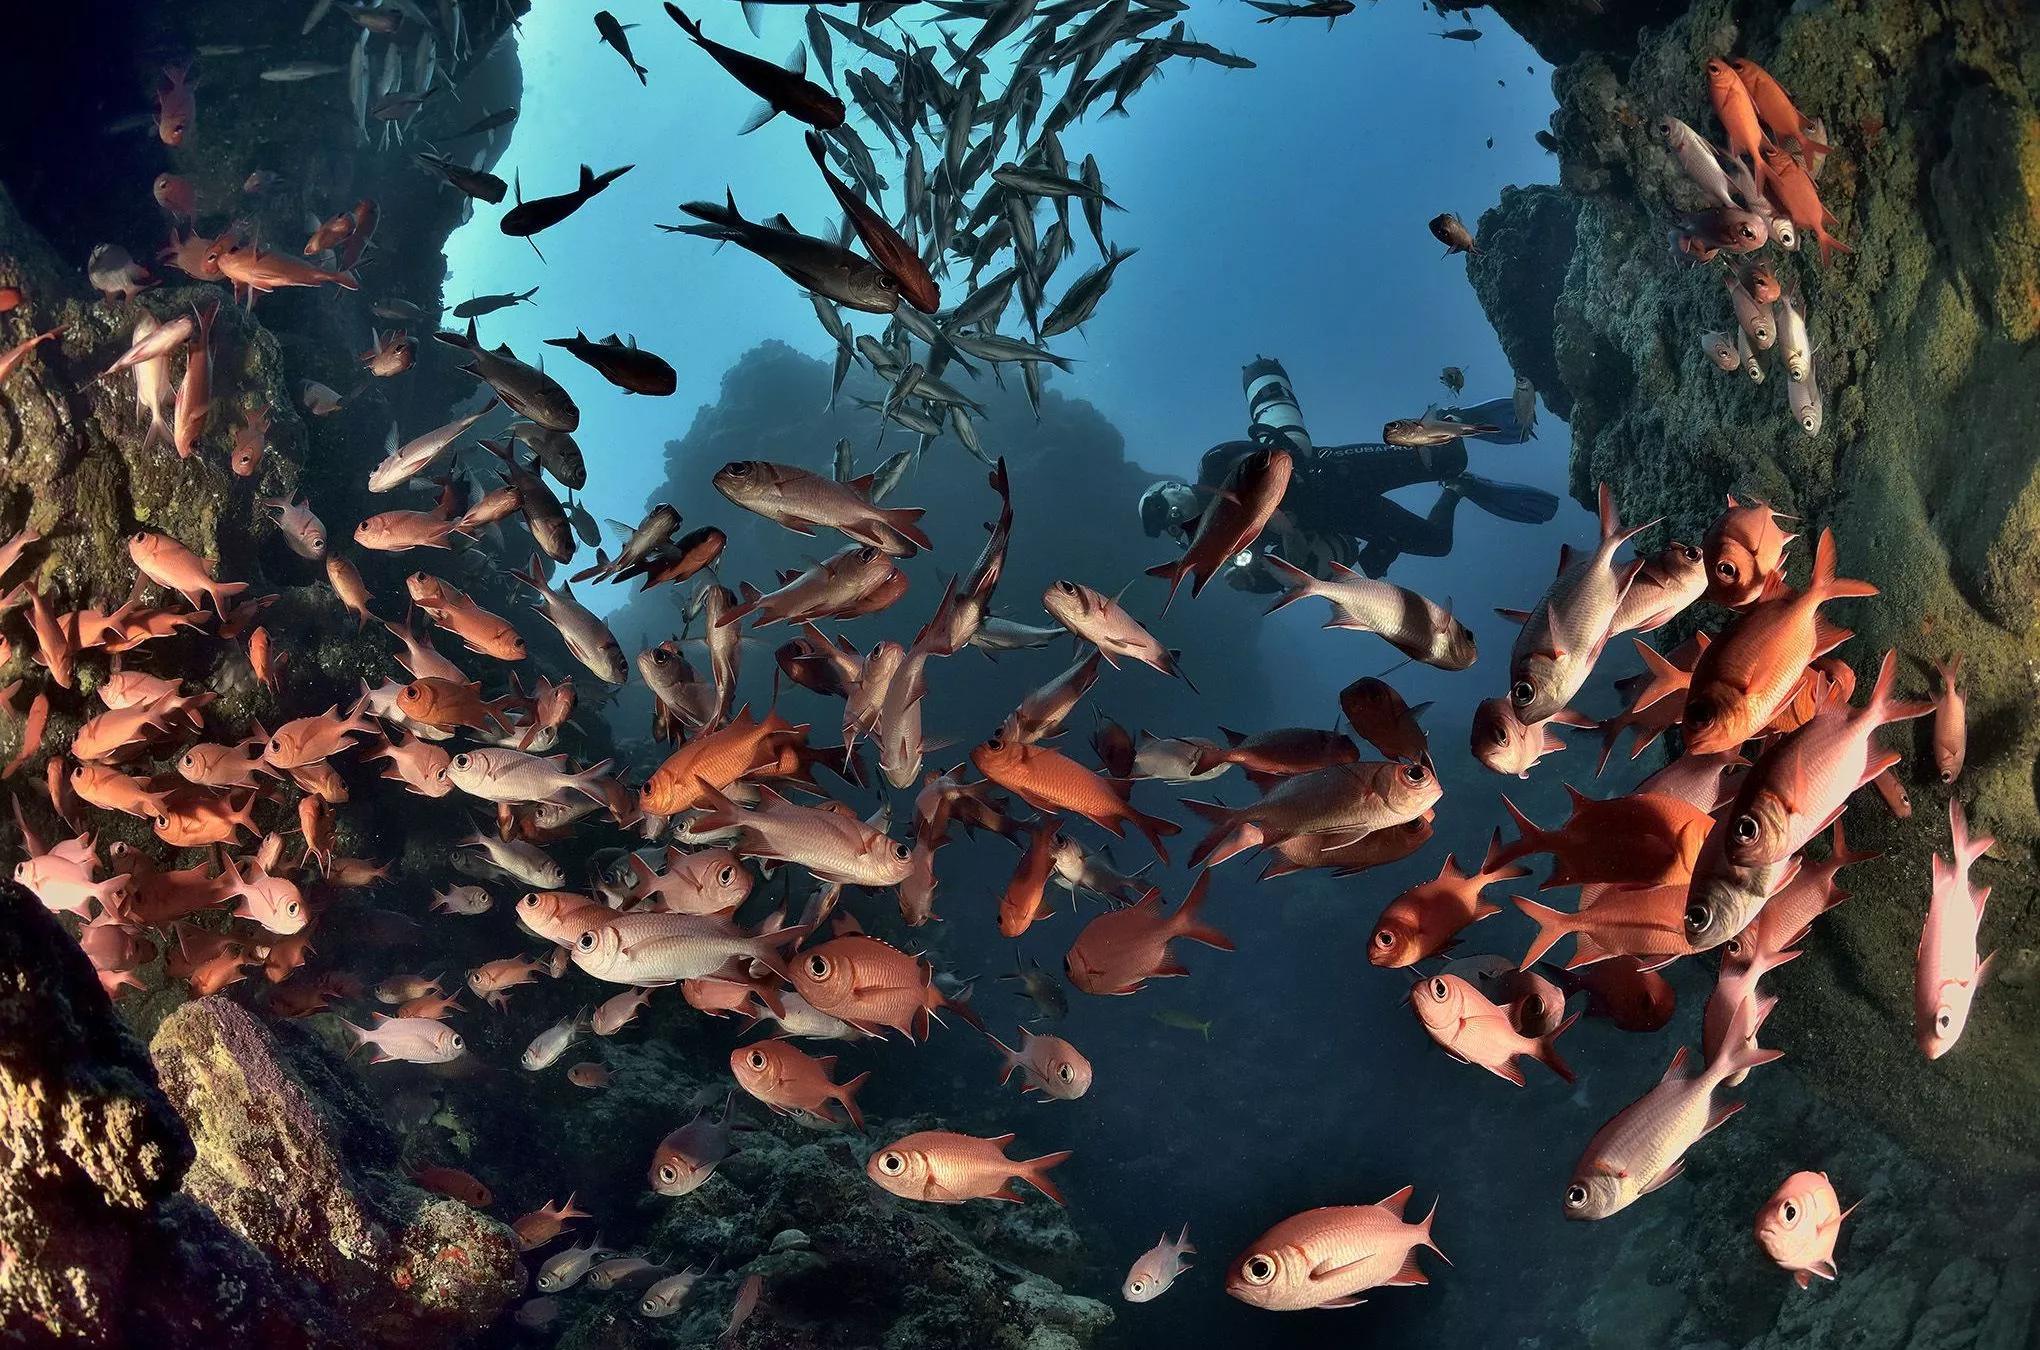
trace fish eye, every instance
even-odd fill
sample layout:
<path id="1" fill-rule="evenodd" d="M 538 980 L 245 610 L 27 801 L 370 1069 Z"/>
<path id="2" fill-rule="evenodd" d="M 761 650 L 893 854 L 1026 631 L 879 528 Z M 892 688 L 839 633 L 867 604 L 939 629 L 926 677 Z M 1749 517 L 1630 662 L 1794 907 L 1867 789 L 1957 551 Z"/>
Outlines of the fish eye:
<path id="1" fill-rule="evenodd" d="M 878 279 L 878 284 L 881 289 L 888 291 L 898 291 L 898 280 L 888 273 L 881 272 Z"/>
<path id="2" fill-rule="evenodd" d="M 1739 959 L 1743 954 L 1742 949 L 1743 945 L 1741 936 L 1729 939 L 1723 948 L 1725 955 Z"/>
<path id="3" fill-rule="evenodd" d="M 1532 702 L 1535 696 L 1534 686 L 1528 680 L 1516 681 L 1512 686 L 1509 693 L 1510 701 L 1519 706 L 1525 706 Z"/>
<path id="4" fill-rule="evenodd" d="M 285 913 L 290 916 L 296 916 L 301 910 L 301 904 L 297 901 L 289 901 L 285 907 Z"/>
<path id="5" fill-rule="evenodd" d="M 1002 750 L 1003 746 L 1003 738 L 998 735 L 994 735 L 985 742 L 985 748 L 995 752 Z"/>
<path id="6" fill-rule="evenodd" d="M 1403 766 L 1401 773 L 1405 781 L 1413 785 L 1422 784 L 1428 776 L 1427 772 L 1421 764 L 1408 763 Z"/>
<path id="7" fill-rule="evenodd" d="M 908 861 L 912 855 L 912 849 L 904 843 L 894 842 L 893 851 L 896 858 L 901 861 Z"/>
<path id="8" fill-rule="evenodd" d="M 1277 1270 L 1272 1259 L 1265 1255 L 1256 1253 L 1246 1259 L 1242 1267 L 1242 1276 L 1249 1284 L 1257 1286 L 1266 1285 L 1272 1281 Z"/>
<path id="9" fill-rule="evenodd" d="M 1940 774 L 1940 781 L 1946 784 L 1954 782 L 1955 775 L 1952 771 L 1944 769 Z"/>
<path id="10" fill-rule="evenodd" d="M 1795 1202 L 1788 1199 L 1781 1208 L 1780 1216 L 1787 1225 L 1796 1223 L 1799 1211 Z"/>
<path id="11" fill-rule="evenodd" d="M 456 769 L 465 770 L 470 764 L 470 756 L 465 752 L 454 757 L 451 762 L 451 767 Z"/>
<path id="12" fill-rule="evenodd" d="M 579 936 L 576 945 L 579 950 L 585 952 L 594 952 L 597 940 L 597 931 L 591 928 L 583 931 Z"/>
<path id="13" fill-rule="evenodd" d="M 159 829 L 167 829 L 171 823 L 166 816 L 160 814 L 153 818 L 155 826 Z"/>
<path id="14" fill-rule="evenodd" d="M 1432 996 L 1442 1002 L 1447 998 L 1449 992 L 1448 987 L 1442 977 L 1435 977 L 1430 981 L 1429 988 Z"/>
<path id="15" fill-rule="evenodd" d="M 1689 562 L 1696 562 L 1701 560 L 1702 552 L 1698 547 L 1690 545 L 1681 545 L 1682 557 Z"/>
<path id="16" fill-rule="evenodd" d="M 888 1175 L 897 1176 L 904 1170 L 905 1162 L 903 1155 L 896 1151 L 888 1151 L 880 1155 L 878 1162 L 880 1170 Z"/>
<path id="17" fill-rule="evenodd" d="M 736 868 L 732 865 L 725 865 L 718 874 L 718 884 L 726 887 L 733 883 Z"/>
<path id="18" fill-rule="evenodd" d="M 810 956 L 806 964 L 807 972 L 812 979 L 821 980 L 828 978 L 831 968 L 831 963 L 828 957 L 820 953 L 815 953 Z"/>
<path id="19" fill-rule="evenodd" d="M 1737 841 L 1746 844 L 1755 842 L 1761 833 L 1759 822 L 1753 815 L 1746 813 L 1737 817 L 1732 826 L 1733 835 Z"/>
<path id="20" fill-rule="evenodd" d="M 1587 1189 L 1582 1185 L 1576 1182 L 1568 1187 L 1565 1197 L 1565 1206 L 1570 1209 L 1577 1209 L 1583 1207 L 1589 1199 Z"/>
<path id="21" fill-rule="evenodd" d="M 1384 950 L 1392 949 L 1397 941 L 1395 935 L 1391 930 L 1384 928 L 1377 931 L 1374 936 L 1375 944 Z"/>
<path id="22" fill-rule="evenodd" d="M 1684 925 L 1689 933 L 1696 933 L 1706 930 L 1711 919 L 1711 906 L 1704 901 L 1694 901 L 1687 906 L 1683 918 Z"/>
<path id="23" fill-rule="evenodd" d="M 748 1066 L 755 1071 L 762 1070 L 766 1067 L 766 1056 L 759 1050 L 753 1049 L 747 1057 Z"/>
<path id="24" fill-rule="evenodd" d="M 1949 1010 L 1943 1008 L 1936 1013 L 1936 1027 L 1939 1031 L 1946 1032 L 1952 1027 L 1953 1019 Z"/>
<path id="25" fill-rule="evenodd" d="M 1058 590 L 1066 594 L 1073 595 L 1077 593 L 1077 587 L 1074 583 L 1066 579 L 1057 581 L 1056 585 Z"/>
<path id="26" fill-rule="evenodd" d="M 535 909 L 539 903 L 539 896 L 535 893 L 528 893 L 518 901 L 519 909 Z"/>
<path id="27" fill-rule="evenodd" d="M 1074 1077 L 1074 1072 L 1072 1068 L 1069 1064 L 1065 1063 L 1058 1066 L 1058 1074 L 1062 1081 L 1067 1082 L 1073 1081 Z"/>
<path id="28" fill-rule="evenodd" d="M 1733 562 L 1727 560 L 1723 560 L 1715 564 L 1715 574 L 1725 581 L 1734 582 L 1739 579 L 1739 570 Z"/>
<path id="29" fill-rule="evenodd" d="M 451 1048 L 458 1050 L 464 1047 L 463 1037 L 456 1033 L 450 1036 L 448 1042 Z"/>
<path id="30" fill-rule="evenodd" d="M 658 1174 L 661 1182 L 668 1185 L 676 1183 L 678 1179 L 678 1171 L 671 1163 L 660 1166 Z"/>
<path id="31" fill-rule="evenodd" d="M 1129 1285 L 1129 1292 L 1136 1294 L 1140 1293 L 1144 1290 L 1145 1286 L 1144 1282 L 1139 1280 L 1134 1280 Z"/>

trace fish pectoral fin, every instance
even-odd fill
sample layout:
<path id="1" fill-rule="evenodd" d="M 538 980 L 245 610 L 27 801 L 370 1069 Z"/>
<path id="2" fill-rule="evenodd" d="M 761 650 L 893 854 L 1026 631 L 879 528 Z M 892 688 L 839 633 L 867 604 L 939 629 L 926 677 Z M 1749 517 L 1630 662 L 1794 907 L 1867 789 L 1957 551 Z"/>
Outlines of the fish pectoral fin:
<path id="1" fill-rule="evenodd" d="M 1342 1309 L 1362 1305 L 1367 1300 L 1354 1296 L 1329 1301 L 1315 1306 L 1322 1309 Z"/>
<path id="2" fill-rule="evenodd" d="M 1676 1179 L 1683 1172 L 1684 1164 L 1683 1159 L 1675 1162 L 1668 1167 L 1644 1187 L 1641 1194 L 1648 1194 Z"/>
<path id="3" fill-rule="evenodd" d="M 1373 1258 L 1374 1253 L 1370 1252 L 1360 1255 L 1351 1261 L 1335 1263 L 1322 1262 L 1312 1267 L 1306 1275 L 1312 1283 L 1336 1281 Z"/>
<path id="4" fill-rule="evenodd" d="M 744 135 L 760 128 L 777 115 L 778 110 L 769 102 L 761 99 L 752 109 L 744 124 L 740 127 L 739 134 Z"/>
<path id="5" fill-rule="evenodd" d="M 1428 1284 L 1428 1279 L 1417 1263 L 1417 1248 L 1412 1247 L 1396 1274 L 1383 1283 L 1390 1286 L 1408 1286 Z"/>
<path id="6" fill-rule="evenodd" d="M 1717 1129 L 1746 1105 L 1741 1100 L 1715 1107 L 1711 1112 L 1706 1125 L 1698 1137 L 1702 1138 Z"/>
<path id="7" fill-rule="evenodd" d="M 1822 1258 L 1808 1265 L 1807 1270 L 1825 1279 L 1832 1281 L 1838 1279 L 1838 1270 L 1832 1258 Z M 1806 1271 L 1801 1271 L 1800 1277 L 1804 1288 Z"/>

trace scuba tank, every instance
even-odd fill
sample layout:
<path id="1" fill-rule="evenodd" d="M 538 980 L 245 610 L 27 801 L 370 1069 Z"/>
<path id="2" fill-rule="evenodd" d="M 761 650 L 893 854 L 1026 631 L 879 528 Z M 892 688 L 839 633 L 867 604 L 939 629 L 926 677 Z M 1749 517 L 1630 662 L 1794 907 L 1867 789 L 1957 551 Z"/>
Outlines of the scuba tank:
<path id="1" fill-rule="evenodd" d="M 1313 447 L 1286 371 L 1279 361 L 1259 356 L 1243 370 L 1243 387 L 1249 410 L 1249 438 L 1259 444 L 1287 450 L 1299 459 L 1308 457 Z"/>

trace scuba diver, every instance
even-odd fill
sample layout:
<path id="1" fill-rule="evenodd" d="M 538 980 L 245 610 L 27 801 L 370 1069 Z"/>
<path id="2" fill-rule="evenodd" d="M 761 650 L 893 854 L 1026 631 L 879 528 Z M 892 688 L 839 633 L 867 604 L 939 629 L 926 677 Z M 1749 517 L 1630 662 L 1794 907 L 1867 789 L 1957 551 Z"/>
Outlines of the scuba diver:
<path id="1" fill-rule="evenodd" d="M 1552 520 L 1559 502 L 1553 494 L 1525 485 L 1501 483 L 1467 473 L 1466 438 L 1517 445 L 1534 435 L 1535 395 L 1521 379 L 1515 394 L 1470 408 L 1432 410 L 1420 421 L 1388 424 L 1392 443 L 1314 446 L 1284 368 L 1277 360 L 1259 357 L 1242 372 L 1250 419 L 1249 440 L 1226 442 L 1204 453 L 1196 485 L 1163 478 L 1144 491 L 1139 506 L 1143 528 L 1151 538 L 1166 532 L 1186 547 L 1205 508 L 1241 458 L 1264 446 L 1290 451 L 1294 471 L 1283 504 L 1253 547 L 1235 558 L 1230 584 L 1239 589 L 1267 592 L 1283 586 L 1263 560 L 1270 553 L 1319 577 L 1330 577 L 1334 563 L 1380 579 L 1401 554 L 1441 558 L 1452 550 L 1454 517 L 1462 498 L 1500 519 L 1536 524 Z M 1427 515 L 1420 515 L 1386 498 L 1389 491 L 1427 481 L 1439 484 L 1440 496 Z M 1439 428 L 1464 424 L 1464 437 Z"/>

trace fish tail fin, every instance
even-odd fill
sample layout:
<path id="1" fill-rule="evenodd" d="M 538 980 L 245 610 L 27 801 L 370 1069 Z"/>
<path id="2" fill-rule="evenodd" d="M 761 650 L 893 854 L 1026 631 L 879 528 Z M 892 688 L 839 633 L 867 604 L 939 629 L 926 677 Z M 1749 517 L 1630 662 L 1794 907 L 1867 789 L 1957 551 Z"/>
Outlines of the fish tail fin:
<path id="1" fill-rule="evenodd" d="M 1576 931 L 1576 916 L 1518 896 L 1511 898 L 1521 911 L 1535 922 L 1539 930 L 1519 966 L 1526 969 L 1537 962 L 1560 940 L 1569 933 Z"/>
<path id="2" fill-rule="evenodd" d="M 1297 601 L 1315 593 L 1318 580 L 1314 576 L 1284 559 L 1268 554 L 1263 560 L 1268 567 L 1293 588 L 1270 605 L 1264 614 L 1272 614 Z"/>
<path id="3" fill-rule="evenodd" d="M 670 18 L 691 38 L 698 42 L 704 41 L 701 29 L 697 22 L 691 19 L 676 5 L 667 0 L 664 7 Z"/>
<path id="4" fill-rule="evenodd" d="M 1543 1063 L 1567 1083 L 1575 1083 L 1575 1074 L 1560 1056 L 1556 1046 L 1557 1039 L 1579 1019 L 1580 1013 L 1576 1012 L 1566 1017 L 1553 1031 L 1537 1039 L 1536 1058 Z"/>
<path id="5" fill-rule="evenodd" d="M 853 1126 L 861 1132 L 864 1128 L 862 1112 L 855 1099 L 855 1094 L 870 1078 L 870 1071 L 865 1071 L 835 1088 L 832 1095 L 843 1107 Z"/>
<path id="6" fill-rule="evenodd" d="M 917 523 L 925 513 L 925 508 L 896 508 L 879 512 L 887 524 L 921 550 L 932 550 L 932 542 Z"/>
<path id="7" fill-rule="evenodd" d="M 1644 711 L 1671 694 L 1690 687 L 1691 674 L 1674 665 L 1653 647 L 1638 637 L 1633 640 L 1649 674 L 1649 681 L 1637 694 L 1631 706 L 1632 714 Z"/>
<path id="8" fill-rule="evenodd" d="M 1962 661 L 1962 654 L 1957 652 L 1945 662 L 1935 662 L 1935 669 L 1942 682 L 1944 695 L 1956 692 L 1956 684 L 1959 677 Z"/>
<path id="9" fill-rule="evenodd" d="M 1171 862 L 1162 838 L 1182 833 L 1181 827 L 1172 821 L 1137 811 L 1128 804 L 1128 816 L 1147 840 L 1165 866 Z"/>
<path id="10" fill-rule="evenodd" d="M 1519 832 L 1519 838 L 1513 843 L 1490 855 L 1489 861 L 1499 863 L 1512 861 L 1516 858 L 1540 851 L 1535 845 L 1545 840 L 1545 832 L 1519 810 L 1506 795 L 1502 793 L 1502 802 L 1513 823 Z"/>
<path id="11" fill-rule="evenodd" d="M 1189 865 L 1196 866 L 1212 858 L 1212 865 L 1234 855 L 1248 845 L 1241 845 L 1228 837 L 1239 823 L 1232 810 L 1221 803 L 1205 802 L 1192 799 L 1182 799 L 1181 803 L 1214 827 L 1192 852 Z"/>
<path id="12" fill-rule="evenodd" d="M 1874 726 L 1916 718 L 1933 711 L 1937 705 L 1932 701 L 1896 701 L 1891 697 L 1896 675 L 1896 650 L 1886 651 L 1873 687 L 1871 699 L 1862 714 Z"/>
<path id="13" fill-rule="evenodd" d="M 1183 559 L 1156 565 L 1145 570 L 1145 575 L 1169 581 L 1169 589 L 1161 613 L 1166 616 L 1183 578 L 1190 570 L 1189 564 Z"/>
<path id="14" fill-rule="evenodd" d="M 1175 936 L 1227 951 L 1235 950 L 1235 945 L 1227 935 L 1201 920 L 1201 909 L 1208 895 L 1210 872 L 1208 868 L 1199 874 L 1188 895 L 1169 923 Z"/>
<path id="15" fill-rule="evenodd" d="M 1529 869 L 1510 865 L 1502 859 L 1503 847 L 1499 827 L 1493 833 L 1478 874 L 1482 885 L 1498 881 L 1517 879 L 1528 875 Z"/>
<path id="16" fill-rule="evenodd" d="M 1433 1223 L 1438 1209 L 1438 1199 L 1434 1198 L 1433 1204 L 1419 1225 L 1419 1231 L 1415 1239 L 1416 1243 L 1430 1250 L 1449 1265 L 1453 1264 L 1450 1260 L 1435 1243 L 1432 1232 Z"/>
<path id="17" fill-rule="evenodd" d="M 1756 1042 L 1757 1033 L 1778 1002 L 1776 996 L 1746 997 L 1732 1016 L 1728 1030 L 1714 1060 L 1705 1070 L 1718 1083 L 1743 1074 L 1755 1067 L 1784 1057 L 1783 1050 L 1760 1047 Z"/>
<path id="18" fill-rule="evenodd" d="M 1949 818 L 1955 867 L 1957 873 L 1964 873 L 1994 845 L 1992 836 L 1970 837 L 1965 814 L 1959 800 L 1951 797 L 1949 803 Z"/>
<path id="19" fill-rule="evenodd" d="M 1823 529 L 1816 545 L 1813 575 L 1808 590 L 1818 592 L 1822 600 L 1849 597 L 1869 597 L 1879 594 L 1878 589 L 1869 583 L 1837 576 L 1837 556 L 1831 529 Z"/>
<path id="20" fill-rule="evenodd" d="M 1881 851 L 1852 851 L 1846 843 L 1843 828 L 1843 820 L 1838 817 L 1833 828 L 1829 861 L 1835 871 L 1882 856 Z"/>
<path id="21" fill-rule="evenodd" d="M 1014 1164 L 1018 1175 L 1043 1194 L 1060 1206 L 1067 1205 L 1063 1195 L 1047 1175 L 1049 1170 L 1072 1156 L 1072 1151 L 1064 1150 Z"/>

